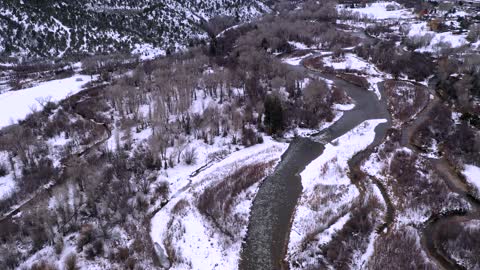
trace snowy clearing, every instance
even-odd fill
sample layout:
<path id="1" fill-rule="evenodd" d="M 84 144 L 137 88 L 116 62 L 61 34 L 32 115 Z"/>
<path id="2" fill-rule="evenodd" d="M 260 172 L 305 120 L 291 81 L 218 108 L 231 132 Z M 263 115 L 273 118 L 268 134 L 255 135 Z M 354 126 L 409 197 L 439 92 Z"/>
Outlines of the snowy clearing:
<path id="1" fill-rule="evenodd" d="M 430 30 L 426 22 L 421 22 L 417 23 L 410 24 L 410 30 L 407 35 L 411 38 L 426 36 L 427 35 L 431 37 L 429 44 L 423 47 L 416 49 L 416 51 L 421 52 L 437 52 L 443 44 L 448 44 L 448 47 L 453 48 L 457 48 L 468 44 L 468 41 L 466 40 L 467 34 L 463 34 L 457 35 L 450 32 L 446 32 L 438 33 Z"/>
<path id="2" fill-rule="evenodd" d="M 56 102 L 61 100 L 72 94 L 78 93 L 82 88 L 82 86 L 91 80 L 91 76 L 79 75 L 75 75 L 65 79 L 54 80 L 42 83 L 36 86 L 29 88 L 16 91 L 11 91 L 1 94 L 0 95 L 0 128 L 7 126 L 25 118 L 34 109 L 40 109 L 41 107 L 40 102 L 48 100 Z"/>
<path id="3" fill-rule="evenodd" d="M 347 10 L 374 19 L 382 20 L 389 19 L 401 19 L 412 18 L 415 16 L 410 9 L 405 8 L 399 4 L 393 1 L 386 2 L 382 2 L 370 3 L 365 7 L 359 8 L 349 8 L 348 5 L 344 6 L 345 5 L 338 5 L 336 10 Z"/>
<path id="4" fill-rule="evenodd" d="M 309 53 L 303 56 L 297 57 L 286 58 L 282 59 L 282 62 L 286 63 L 290 65 L 297 66 L 301 64 L 302 60 L 303 60 L 308 57 L 312 56 L 312 53 Z"/>
<path id="5" fill-rule="evenodd" d="M 348 167 L 347 161 L 356 153 L 364 149 L 373 142 L 375 135 L 375 129 L 377 125 L 388 121 L 385 119 L 374 119 L 365 121 L 333 142 L 325 145 L 325 149 L 322 155 L 310 163 L 301 174 L 303 190 L 304 192 L 312 188 L 318 184 L 334 185 L 343 184 L 350 184 L 350 181 L 345 171 Z M 327 169 L 323 172 L 319 169 L 327 163 Z M 337 171 L 338 167 L 342 167 L 343 171 Z M 337 166 L 328 166 L 329 163 Z"/>
<path id="6" fill-rule="evenodd" d="M 467 181 L 470 185 L 476 189 L 475 192 L 479 197 L 480 195 L 480 167 L 474 165 L 470 165 L 466 164 L 462 173 L 465 177 Z"/>

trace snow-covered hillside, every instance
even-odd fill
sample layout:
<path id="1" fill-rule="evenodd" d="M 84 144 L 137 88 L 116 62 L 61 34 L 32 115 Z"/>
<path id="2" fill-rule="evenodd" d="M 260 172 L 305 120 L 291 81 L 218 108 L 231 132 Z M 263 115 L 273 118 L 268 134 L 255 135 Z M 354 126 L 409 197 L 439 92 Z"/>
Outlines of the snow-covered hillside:
<path id="1" fill-rule="evenodd" d="M 229 16 L 243 22 L 270 10 L 261 0 L 251 1 L 240 0 L 230 1 L 217 0 L 213 1 L 185 1 L 173 0 L 161 1 L 149 0 L 133 1 L 129 0 L 115 1 L 106 0 L 98 1 L 64 1 L 60 0 L 50 1 L 47 6 L 41 1 L 25 1 L 8 0 L 0 2 L 0 55 L 11 56 L 15 55 L 38 56 L 61 56 L 82 53 L 123 52 L 131 52 L 139 48 L 181 48 L 194 43 L 197 39 L 207 37 L 206 33 L 198 26 L 216 16 Z"/>
<path id="2" fill-rule="evenodd" d="M 0 128 L 7 126 L 25 118 L 30 113 L 34 111 L 41 110 L 47 101 L 57 102 L 65 98 L 69 95 L 74 94 L 83 89 L 82 86 L 92 80 L 92 77 L 83 75 L 75 75 L 68 78 L 50 81 L 41 83 L 33 87 L 16 91 L 11 91 L 0 94 Z"/>

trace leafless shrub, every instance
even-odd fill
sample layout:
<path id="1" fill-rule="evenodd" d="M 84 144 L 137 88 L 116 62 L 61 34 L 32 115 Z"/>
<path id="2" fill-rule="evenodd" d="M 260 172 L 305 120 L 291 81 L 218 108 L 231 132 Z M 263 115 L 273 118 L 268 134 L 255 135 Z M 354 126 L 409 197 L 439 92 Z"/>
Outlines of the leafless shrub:
<path id="1" fill-rule="evenodd" d="M 446 106 L 442 104 L 437 104 L 431 111 L 427 120 L 420 125 L 413 139 L 413 143 L 419 147 L 424 148 L 428 148 L 432 145 L 432 140 L 436 140 L 438 142 L 444 142 L 452 131 L 454 127 L 453 122 L 451 117 L 451 113 L 450 109 Z"/>
<path id="2" fill-rule="evenodd" d="M 421 246 L 419 246 L 420 241 L 419 236 L 415 229 L 410 227 L 401 227 L 389 233 L 381 235 L 375 243 L 374 252 L 368 264 L 368 269 L 385 269 L 385 268 L 397 270 L 406 269 L 418 269 L 433 270 L 438 268 L 433 264 L 422 255 L 423 251 Z"/>
<path id="3" fill-rule="evenodd" d="M 344 90 L 337 87 L 333 87 L 332 92 L 332 101 L 333 103 L 342 104 L 346 103 L 348 101 L 348 97 Z"/>
<path id="4" fill-rule="evenodd" d="M 424 35 L 417 35 L 409 37 L 405 40 L 406 44 L 406 45 L 409 49 L 413 51 L 419 48 L 427 46 L 431 43 L 431 41 L 433 38 L 433 34 L 428 33 Z"/>
<path id="5" fill-rule="evenodd" d="M 58 255 L 62 253 L 64 246 L 63 238 L 62 237 L 58 237 L 55 239 L 54 250 L 55 248 L 55 253 Z"/>
<path id="6" fill-rule="evenodd" d="M 354 254 L 355 251 L 362 253 L 364 253 L 367 247 L 370 234 L 373 233 L 380 220 L 378 220 L 376 213 L 381 206 L 375 196 L 370 196 L 366 202 L 352 211 L 352 216 L 342 229 L 327 246 L 324 250 L 323 253 L 326 259 L 330 264 L 334 265 L 336 269 L 348 269 L 350 264 L 349 263 Z"/>
<path id="7" fill-rule="evenodd" d="M 453 222 L 448 222 L 439 228 L 438 235 L 438 240 L 441 248 L 445 254 L 448 254 L 453 257 L 467 269 L 477 269 L 480 265 L 480 259 L 478 255 L 480 251 L 480 243 L 476 240 L 480 235 L 480 224 L 479 220 L 472 220 L 460 224 L 456 224 Z"/>
<path id="8" fill-rule="evenodd" d="M 195 164 L 197 160 L 197 153 L 195 148 L 194 147 L 190 147 L 186 149 L 185 149 L 183 153 L 183 158 L 186 164 L 189 165 Z"/>
<path id="9" fill-rule="evenodd" d="M 8 168 L 5 164 L 0 162 L 0 177 L 2 177 L 6 176 L 9 172 Z"/>
<path id="10" fill-rule="evenodd" d="M 344 227 L 333 236 L 332 240 L 325 245 L 318 245 L 314 237 L 326 227 L 320 227 L 316 228 L 309 234 L 305 238 L 302 244 L 304 250 L 295 256 L 294 266 L 304 269 L 317 269 L 329 266 L 339 269 L 351 269 L 355 254 L 363 254 L 367 248 L 370 235 L 373 233 L 376 227 L 381 221 L 376 214 L 382 207 L 375 196 L 369 196 L 365 202 L 355 201 L 352 210 L 352 217 L 345 223 Z M 328 198 L 323 199 L 328 201 Z"/>
<path id="11" fill-rule="evenodd" d="M 168 195 L 170 191 L 169 188 L 169 183 L 166 181 L 160 181 L 155 187 L 155 193 L 159 195 L 161 197 L 166 198 Z"/>
<path id="12" fill-rule="evenodd" d="M 77 264 L 77 257 L 75 253 L 71 253 L 65 258 L 64 263 L 64 269 L 67 270 L 78 270 L 79 268 Z"/>
<path id="13" fill-rule="evenodd" d="M 168 158 L 168 165 L 171 169 L 172 168 L 175 166 L 175 154 L 173 153 L 169 155 Z"/>
<path id="14" fill-rule="evenodd" d="M 228 155 L 229 153 L 229 151 L 227 150 L 221 150 L 211 153 L 209 153 L 207 157 L 208 160 L 222 159 Z"/>
<path id="15" fill-rule="evenodd" d="M 125 263 L 126 269 L 133 270 L 134 270 L 137 263 L 136 259 L 132 257 L 129 257 Z"/>
<path id="16" fill-rule="evenodd" d="M 7 269 L 15 269 L 15 268 L 20 260 L 21 256 L 18 249 L 14 243 L 10 242 L 6 244 L 2 244 L 0 247 L 0 265 L 4 266 Z"/>
<path id="17" fill-rule="evenodd" d="M 266 163 L 258 163 L 244 166 L 236 169 L 229 174 L 221 181 L 205 189 L 198 199 L 197 207 L 201 213 L 212 219 L 222 232 L 229 234 L 236 235 L 235 232 L 231 232 L 229 228 L 234 221 L 230 221 L 229 215 L 235 199 L 240 193 L 252 185 L 265 177 L 268 169 L 273 165 L 273 161 Z"/>
<path id="18" fill-rule="evenodd" d="M 102 239 L 97 239 L 92 243 L 86 244 L 84 250 L 87 259 L 92 260 L 96 257 L 103 254 L 104 250 L 104 244 Z"/>
<path id="19" fill-rule="evenodd" d="M 77 240 L 77 250 L 80 251 L 82 250 L 85 245 L 93 241 L 95 235 L 95 231 L 93 225 L 89 224 L 82 226 L 80 233 Z"/>
<path id="20" fill-rule="evenodd" d="M 242 131 L 242 136 L 241 141 L 242 139 L 242 144 L 247 147 L 254 145 L 258 142 L 258 136 L 254 130 L 250 128 L 244 128 Z"/>
<path id="21" fill-rule="evenodd" d="M 468 40 L 473 43 L 479 40 L 480 40 L 480 23 L 475 23 L 477 24 L 472 24 L 469 28 L 469 32 L 467 37 L 467 41 Z"/>
<path id="22" fill-rule="evenodd" d="M 128 247 L 119 247 L 115 255 L 115 258 L 120 261 L 125 261 L 129 258 L 130 254 L 130 251 Z"/>
<path id="23" fill-rule="evenodd" d="M 177 215 L 185 215 L 187 210 L 190 205 L 190 204 L 187 200 L 183 199 L 180 199 L 171 210 L 172 214 Z"/>
<path id="24" fill-rule="evenodd" d="M 58 270 L 58 268 L 52 263 L 45 260 L 42 260 L 42 261 L 35 263 L 32 265 L 31 270 Z"/>
<path id="25" fill-rule="evenodd" d="M 410 120 L 414 115 L 422 110 L 428 101 L 429 93 L 427 88 L 407 82 L 397 81 L 391 80 L 387 80 L 384 84 L 387 97 L 388 108 L 392 115 L 395 121 L 400 124 Z"/>

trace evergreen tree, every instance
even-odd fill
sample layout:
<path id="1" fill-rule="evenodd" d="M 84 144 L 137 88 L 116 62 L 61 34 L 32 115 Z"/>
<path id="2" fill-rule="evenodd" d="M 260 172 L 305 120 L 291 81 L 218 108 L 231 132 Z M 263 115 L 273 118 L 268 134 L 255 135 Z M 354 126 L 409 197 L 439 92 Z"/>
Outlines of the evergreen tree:
<path id="1" fill-rule="evenodd" d="M 278 133 L 283 131 L 284 127 L 284 123 L 283 110 L 282 103 L 279 97 L 275 95 L 269 95 L 265 100 L 264 106 L 265 108 L 265 114 L 264 123 L 266 126 L 269 134 L 273 134 Z"/>

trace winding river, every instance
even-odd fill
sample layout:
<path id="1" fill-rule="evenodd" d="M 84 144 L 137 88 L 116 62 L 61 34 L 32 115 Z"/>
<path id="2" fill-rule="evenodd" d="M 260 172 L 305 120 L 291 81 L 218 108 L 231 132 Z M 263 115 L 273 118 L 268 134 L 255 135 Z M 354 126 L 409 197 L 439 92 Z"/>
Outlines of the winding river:
<path id="1" fill-rule="evenodd" d="M 333 81 L 336 86 L 345 90 L 355 103 L 354 109 L 344 112 L 343 116 L 329 128 L 323 130 L 309 138 L 295 138 L 287 150 L 282 156 L 281 161 L 273 173 L 263 181 L 253 202 L 247 236 L 243 245 L 239 268 L 245 270 L 259 269 L 266 270 L 288 269 L 288 265 L 284 260 L 288 244 L 291 225 L 295 208 L 302 191 L 301 179 L 300 174 L 308 164 L 321 155 L 324 149 L 324 144 L 332 141 L 354 128 L 365 120 L 383 118 L 389 121 L 377 126 L 375 130 L 375 138 L 372 145 L 378 145 L 384 137 L 390 125 L 390 117 L 385 102 L 385 96 L 380 101 L 375 94 L 337 77 L 333 75 L 310 70 L 302 66 L 295 66 L 299 69 L 314 76 L 319 76 Z M 364 155 L 356 155 L 353 159 L 361 160 Z M 379 84 L 381 91 L 383 85 Z"/>

